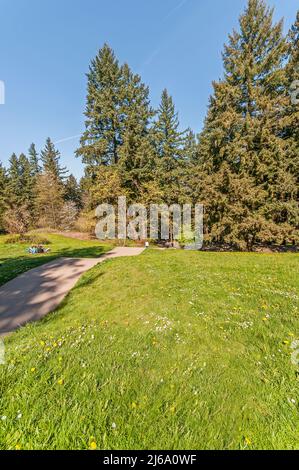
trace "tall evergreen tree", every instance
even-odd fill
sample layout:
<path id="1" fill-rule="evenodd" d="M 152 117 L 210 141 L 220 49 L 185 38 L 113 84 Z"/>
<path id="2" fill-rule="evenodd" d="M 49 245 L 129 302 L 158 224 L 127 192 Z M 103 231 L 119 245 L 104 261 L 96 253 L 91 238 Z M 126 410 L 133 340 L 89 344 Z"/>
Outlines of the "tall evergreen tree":
<path id="1" fill-rule="evenodd" d="M 3 218 L 6 208 L 7 208 L 8 194 L 7 188 L 8 182 L 6 171 L 0 162 L 0 231 L 4 230 L 3 229 Z"/>
<path id="2" fill-rule="evenodd" d="M 75 177 L 71 174 L 67 179 L 65 183 L 64 192 L 64 197 L 65 201 L 69 202 L 73 202 L 77 208 L 78 209 L 82 209 L 82 197 L 80 185 L 78 183 Z"/>
<path id="3" fill-rule="evenodd" d="M 34 177 L 38 174 L 40 173 L 41 169 L 39 164 L 38 153 L 37 151 L 34 143 L 32 143 L 28 151 L 30 165 L 31 169 L 31 173 L 32 177 Z"/>
<path id="4" fill-rule="evenodd" d="M 157 154 L 157 177 L 164 194 L 164 201 L 170 204 L 177 202 L 180 192 L 180 179 L 182 175 L 181 168 L 184 161 L 187 140 L 187 131 L 180 132 L 179 128 L 180 126 L 178 117 L 173 100 L 165 88 L 162 93 L 161 102 L 158 111 L 158 118 L 154 125 L 154 141 Z"/>
<path id="5" fill-rule="evenodd" d="M 149 88 L 143 84 L 139 75 L 132 73 L 128 65 L 124 64 L 121 68 L 121 81 L 122 85 L 121 92 L 122 100 L 121 112 L 123 117 L 122 140 L 122 144 L 119 150 L 119 165 L 124 187 L 131 194 L 131 198 L 136 202 L 140 196 L 142 185 L 153 177 L 153 170 L 155 163 L 155 153 L 151 141 L 150 122 L 154 115 L 154 111 L 150 108 L 149 92 Z"/>
<path id="6" fill-rule="evenodd" d="M 174 168 L 176 162 L 182 158 L 183 154 L 182 150 L 184 145 L 186 142 L 186 131 L 182 132 L 179 131 L 179 125 L 178 113 L 176 112 L 172 97 L 168 93 L 168 92 L 165 88 L 162 93 L 161 102 L 158 111 L 158 119 L 154 126 L 155 138 L 155 142 L 158 156 L 163 160 L 164 166 L 166 171 Z"/>
<path id="7" fill-rule="evenodd" d="M 106 44 L 105 44 L 91 64 L 88 75 L 87 100 L 85 115 L 86 117 L 86 130 L 81 139 L 81 146 L 77 151 L 77 155 L 82 156 L 83 163 L 86 165 L 86 174 L 93 175 L 93 169 L 99 165 L 116 164 L 118 161 L 118 148 L 122 143 L 121 136 L 122 118 L 120 110 L 121 106 L 121 98 L 120 94 L 121 84 L 121 73 L 119 64 L 112 49 Z"/>
<path id="8" fill-rule="evenodd" d="M 63 182 L 66 176 L 67 171 L 66 168 L 61 166 L 60 161 L 60 153 L 55 147 L 53 143 L 50 138 L 48 138 L 44 148 L 41 152 L 41 159 L 43 166 L 43 172 L 45 173 L 52 174 L 58 181 Z"/>
<path id="9" fill-rule="evenodd" d="M 23 154 L 21 154 L 18 161 L 19 169 L 19 175 L 20 185 L 22 189 L 21 198 L 21 203 L 27 207 L 30 212 L 32 209 L 33 198 L 34 182 L 33 178 L 31 174 L 31 166 L 29 161 L 27 157 Z"/>
<path id="10" fill-rule="evenodd" d="M 19 171 L 19 163 L 17 155 L 14 152 L 9 160 L 8 177 L 8 187 L 7 189 L 9 194 L 9 198 L 12 203 L 17 203 L 19 198 L 21 197 L 21 193 L 22 189 L 20 184 Z"/>
<path id="11" fill-rule="evenodd" d="M 292 169 L 293 174 L 297 175 L 297 182 L 299 185 L 299 10 L 294 24 L 290 30 L 288 36 L 288 60 L 285 69 L 285 91 L 286 103 L 283 116 L 282 127 L 282 136 L 286 142 L 286 150 L 289 161 L 289 164 Z"/>
<path id="12" fill-rule="evenodd" d="M 191 164 L 199 163 L 198 162 L 198 144 L 196 136 L 194 132 L 189 127 L 186 132 L 186 136 L 183 151 L 183 157 L 185 161 Z"/>
<path id="13" fill-rule="evenodd" d="M 129 191 L 132 198 L 136 198 L 142 182 L 147 178 L 150 171 L 148 167 L 153 166 L 153 150 L 149 136 L 149 123 L 154 114 L 150 107 L 149 100 L 149 90 L 141 81 L 139 76 L 133 74 L 127 64 L 120 66 L 111 48 L 106 43 L 91 64 L 88 76 L 88 88 L 86 112 L 86 130 L 81 139 L 81 146 L 77 151 L 86 166 L 86 172 L 85 185 L 91 185 L 92 179 L 101 185 L 101 166 L 115 166 L 124 187 L 124 191 Z M 106 177 L 103 170 L 103 184 Z"/>
<path id="14" fill-rule="evenodd" d="M 61 222 L 61 216 L 64 205 L 64 195 L 63 186 L 53 172 L 45 172 L 37 176 L 36 193 L 36 204 L 39 220 L 38 222 L 41 227 L 46 227 L 54 229 L 59 229 Z"/>
<path id="15" fill-rule="evenodd" d="M 258 231 L 255 235 L 254 240 L 280 242 L 293 237 L 292 221 L 294 204 L 292 192 L 288 186 L 293 186 L 293 176 L 289 171 L 285 156 L 284 145 L 280 135 L 280 126 L 277 111 L 284 108 L 285 100 L 282 87 L 284 79 L 284 62 L 287 49 L 287 45 L 282 33 L 282 22 L 273 25 L 273 10 L 268 8 L 263 0 L 249 0 L 246 10 L 240 18 L 240 30 L 232 33 L 223 55 L 225 74 L 223 80 L 214 84 L 214 95 L 211 99 L 204 130 L 200 139 L 199 153 L 204 163 L 199 172 L 203 171 L 208 175 L 214 175 L 215 180 L 222 179 L 222 183 L 217 185 L 218 191 L 212 195 L 207 189 L 204 199 L 209 200 L 212 196 L 219 204 L 217 225 L 223 229 L 217 231 L 216 241 L 231 241 L 231 232 L 226 223 L 224 215 L 227 211 L 224 195 L 226 191 L 224 183 L 226 178 L 233 180 L 237 174 L 244 185 L 243 191 L 246 195 L 252 192 L 262 195 L 251 208 L 251 212 L 244 215 L 239 211 L 230 211 L 235 223 L 243 226 L 240 242 L 247 238 L 245 227 L 249 232 L 256 230 L 255 217 L 259 220 Z M 213 216 L 207 213 L 208 225 L 213 226 Z M 280 193 L 276 193 L 279 181 Z"/>

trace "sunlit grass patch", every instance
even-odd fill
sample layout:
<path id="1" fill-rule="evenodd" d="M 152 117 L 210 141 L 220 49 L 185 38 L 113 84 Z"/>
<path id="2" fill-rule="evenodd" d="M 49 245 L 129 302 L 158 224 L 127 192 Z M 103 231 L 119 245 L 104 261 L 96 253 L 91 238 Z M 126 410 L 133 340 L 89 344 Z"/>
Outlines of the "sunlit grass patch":
<path id="1" fill-rule="evenodd" d="M 59 309 L 39 323 L 26 327 L 6 340 L 7 365 L 0 369 L 1 385 L 0 420 L 0 448 L 15 449 L 17 445 L 24 449 L 196 449 L 274 449 L 297 448 L 299 444 L 299 406 L 297 368 L 291 361 L 292 341 L 299 337 L 298 304 L 298 255 L 210 254 L 186 252 L 162 252 L 150 251 L 136 258 L 108 261 L 86 273 Z"/>

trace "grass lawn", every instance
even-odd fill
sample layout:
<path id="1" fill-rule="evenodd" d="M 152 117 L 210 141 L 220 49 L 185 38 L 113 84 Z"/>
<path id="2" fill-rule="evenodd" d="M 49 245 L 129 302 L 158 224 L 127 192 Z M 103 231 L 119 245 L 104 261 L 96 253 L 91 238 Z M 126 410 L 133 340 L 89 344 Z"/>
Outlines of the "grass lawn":
<path id="1" fill-rule="evenodd" d="M 36 255 L 30 255 L 25 252 L 31 244 L 4 244 L 6 236 L 0 236 L 0 285 L 1 285 L 28 270 L 49 262 L 58 257 L 69 257 L 96 258 L 111 248 L 108 244 L 102 245 L 95 241 L 83 241 L 64 237 L 60 235 L 47 234 L 43 236 L 52 243 L 47 247 L 52 251 L 48 254 Z"/>
<path id="2" fill-rule="evenodd" d="M 291 342 L 299 337 L 298 282 L 299 259 L 297 255 L 222 254 L 153 250 L 134 258 L 108 261 L 86 273 L 58 310 L 39 323 L 29 325 L 6 339 L 6 365 L 0 367 L 0 449 L 7 449 L 118 449 L 293 449 L 299 447 L 299 402 L 297 369 L 291 362 Z M 18 264 L 11 260 L 11 267 L 18 270 Z"/>

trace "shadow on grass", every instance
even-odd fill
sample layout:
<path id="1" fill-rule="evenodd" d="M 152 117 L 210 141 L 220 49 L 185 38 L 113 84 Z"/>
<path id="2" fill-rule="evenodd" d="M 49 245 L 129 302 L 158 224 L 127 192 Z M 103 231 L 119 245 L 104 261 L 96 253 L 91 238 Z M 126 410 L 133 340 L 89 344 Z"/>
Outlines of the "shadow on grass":
<path id="1" fill-rule="evenodd" d="M 62 257 L 71 258 L 99 258 L 108 250 L 102 246 L 91 246 L 93 247 L 71 248 L 64 248 L 47 254 L 33 255 L 26 254 L 13 257 L 0 259 L 0 286 L 29 270 L 33 269 Z"/>
<path id="2" fill-rule="evenodd" d="M 66 317 L 70 314 L 69 310 L 64 312 L 64 309 L 68 304 L 70 300 L 74 293 L 80 291 L 80 289 L 90 286 L 100 278 L 104 276 L 104 272 L 100 271 L 100 273 L 95 267 L 83 275 L 77 283 L 72 289 L 54 310 L 46 315 L 37 322 L 33 321 L 26 325 L 35 325 L 35 328 L 42 328 L 46 325 L 50 324 L 54 326 L 58 322 L 60 322 L 62 318 Z M 82 318 L 83 323 L 85 318 Z"/>

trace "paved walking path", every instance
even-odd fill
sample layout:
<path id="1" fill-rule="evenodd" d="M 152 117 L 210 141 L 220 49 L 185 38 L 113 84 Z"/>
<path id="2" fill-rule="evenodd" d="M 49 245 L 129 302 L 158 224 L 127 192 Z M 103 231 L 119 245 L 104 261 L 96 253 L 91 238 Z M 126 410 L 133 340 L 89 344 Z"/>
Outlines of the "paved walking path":
<path id="1" fill-rule="evenodd" d="M 36 321 L 40 319 L 57 308 L 68 293 L 75 285 L 83 273 L 100 263 L 106 260 L 126 256 L 137 256 L 143 252 L 144 248 L 123 248 L 119 247 L 97 259 L 83 259 L 61 258 L 26 272 L 6 284 L 0 288 L 0 335 L 4 335 L 15 330 L 29 322 Z"/>

